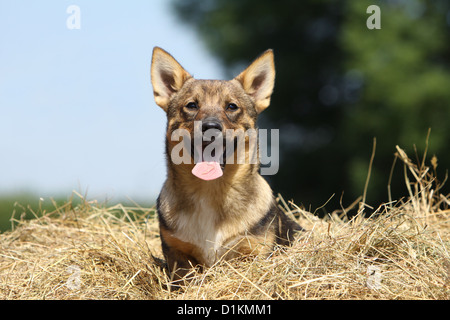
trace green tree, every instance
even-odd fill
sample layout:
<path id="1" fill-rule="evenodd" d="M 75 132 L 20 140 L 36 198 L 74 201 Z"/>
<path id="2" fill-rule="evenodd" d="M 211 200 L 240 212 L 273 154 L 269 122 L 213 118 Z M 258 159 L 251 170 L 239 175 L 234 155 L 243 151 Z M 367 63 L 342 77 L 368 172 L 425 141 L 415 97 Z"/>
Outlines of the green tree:
<path id="1" fill-rule="evenodd" d="M 346 170 L 351 179 L 351 190 L 355 190 L 361 183 L 367 172 L 367 155 L 358 151 L 373 136 L 377 136 L 377 154 L 374 167 L 374 173 L 370 191 L 378 201 L 385 193 L 389 169 L 392 163 L 392 155 L 397 144 L 413 153 L 413 144 L 416 144 L 419 155 L 424 152 L 427 133 L 431 127 L 430 146 L 429 153 L 437 155 L 446 170 L 450 164 L 450 134 L 448 122 L 450 118 L 450 74 L 449 70 L 450 56 L 450 2 L 446 1 L 379 1 L 382 28 L 378 30 L 369 30 L 360 27 L 368 16 L 365 10 L 373 1 L 350 1 L 340 35 L 340 41 L 344 54 L 344 68 L 350 78 L 356 76 L 363 86 L 356 101 L 346 105 L 341 137 L 349 152 L 355 150 L 354 154 L 349 159 Z M 403 178 L 398 174 L 394 184 L 397 197 L 403 194 Z"/>
<path id="2" fill-rule="evenodd" d="M 258 54 L 268 48 L 274 48 L 276 61 L 277 77 L 271 105 L 262 115 L 260 127 L 279 128 L 281 140 L 281 160 L 279 174 L 268 178 L 275 190 L 313 209 L 321 205 L 334 193 L 335 197 L 329 208 L 336 208 L 344 191 L 344 206 L 362 194 L 369 164 L 373 137 L 377 137 L 377 149 L 368 196 L 369 203 L 376 205 L 387 200 L 386 188 L 396 143 L 405 148 L 417 144 L 419 151 L 423 151 L 428 128 L 432 128 L 429 151 L 438 155 L 441 165 L 448 166 L 450 158 L 448 121 L 450 117 L 449 29 L 450 19 L 450 3 L 444 0 L 428 1 L 413 0 L 367 1 L 308 0 L 296 1 L 218 0 L 209 1 L 194 0 L 173 0 L 174 8 L 178 15 L 197 30 L 211 52 L 219 58 L 232 77 Z M 381 30 L 370 30 L 366 27 L 367 7 L 375 3 L 381 8 Z M 393 185 L 395 194 L 404 194 L 402 184 Z"/>

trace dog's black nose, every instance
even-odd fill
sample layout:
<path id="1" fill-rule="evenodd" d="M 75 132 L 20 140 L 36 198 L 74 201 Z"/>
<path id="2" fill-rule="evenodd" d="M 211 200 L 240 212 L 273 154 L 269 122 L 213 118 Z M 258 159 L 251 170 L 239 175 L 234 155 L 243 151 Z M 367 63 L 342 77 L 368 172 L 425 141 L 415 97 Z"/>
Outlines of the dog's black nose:
<path id="1" fill-rule="evenodd" d="M 210 120 L 206 119 L 206 120 L 202 122 L 202 132 L 204 132 L 210 129 L 218 129 L 216 130 L 222 131 L 222 126 L 219 121 L 215 120 Z"/>

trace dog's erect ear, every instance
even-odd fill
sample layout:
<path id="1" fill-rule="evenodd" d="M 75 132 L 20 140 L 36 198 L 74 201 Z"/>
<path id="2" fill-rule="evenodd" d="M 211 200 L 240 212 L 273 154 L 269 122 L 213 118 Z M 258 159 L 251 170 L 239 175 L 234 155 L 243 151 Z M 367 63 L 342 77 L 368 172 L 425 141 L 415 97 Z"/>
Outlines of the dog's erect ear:
<path id="1" fill-rule="evenodd" d="M 153 50 L 151 69 L 151 79 L 153 87 L 154 96 L 156 104 L 166 111 L 169 105 L 170 97 L 182 87 L 186 80 L 192 77 L 171 55 L 164 50 L 156 46 Z"/>
<path id="2" fill-rule="evenodd" d="M 275 71 L 273 51 L 269 49 L 260 56 L 248 67 L 240 74 L 235 79 L 241 83 L 246 93 L 252 96 L 255 100 L 255 104 L 257 112 L 260 113 L 270 105 L 270 98 L 273 90 L 275 77 Z"/>

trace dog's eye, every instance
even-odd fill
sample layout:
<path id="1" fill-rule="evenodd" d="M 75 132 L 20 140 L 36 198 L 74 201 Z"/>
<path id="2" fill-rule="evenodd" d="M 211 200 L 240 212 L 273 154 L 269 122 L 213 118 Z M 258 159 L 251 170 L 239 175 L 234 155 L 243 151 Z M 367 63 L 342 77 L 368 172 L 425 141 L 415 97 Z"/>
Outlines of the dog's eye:
<path id="1" fill-rule="evenodd" d="M 233 103 L 229 103 L 227 106 L 226 110 L 234 111 L 238 109 L 238 106 L 237 105 Z"/>
<path id="2" fill-rule="evenodd" d="M 191 102 L 187 104 L 186 107 L 187 109 L 194 110 L 198 109 L 198 107 L 197 103 L 193 102 Z"/>

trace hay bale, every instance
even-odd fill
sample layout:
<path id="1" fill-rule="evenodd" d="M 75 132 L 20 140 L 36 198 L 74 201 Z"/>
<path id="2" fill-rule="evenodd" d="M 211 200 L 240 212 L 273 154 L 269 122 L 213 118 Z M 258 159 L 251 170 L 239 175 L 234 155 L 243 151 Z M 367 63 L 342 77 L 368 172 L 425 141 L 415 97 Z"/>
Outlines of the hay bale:
<path id="1" fill-rule="evenodd" d="M 85 203 L 77 207 L 61 209 L 30 221 L 21 221 L 14 231 L 0 235 L 0 298 L 7 299 L 122 299 L 163 298 L 164 292 L 159 286 L 164 276 L 151 252 L 159 253 L 159 245 L 157 235 L 157 224 L 154 217 L 147 219 L 152 210 L 135 218 L 131 218 L 133 208 L 124 208 L 120 206 L 105 208 Z M 123 217 L 118 217 L 121 211 Z"/>
<path id="2" fill-rule="evenodd" d="M 279 203 L 283 210 L 296 219 L 307 231 L 301 234 L 291 248 L 278 248 L 269 257 L 258 256 L 228 261 L 218 261 L 214 266 L 194 275 L 194 279 L 180 290 L 174 292 L 169 290 L 160 247 L 157 221 L 154 209 L 128 208 L 119 205 L 108 208 L 84 201 L 73 208 L 71 202 L 50 213 L 45 213 L 33 220 L 19 221 L 14 230 L 0 235 L 0 299 L 449 299 L 450 274 L 449 237 L 449 198 L 437 194 L 420 168 L 404 162 L 417 178 L 416 183 L 410 183 L 410 198 L 406 201 L 381 205 L 370 218 L 364 217 L 364 204 L 359 206 L 359 213 L 350 220 L 345 217 L 346 210 L 337 211 L 322 219 L 280 198 Z"/>

